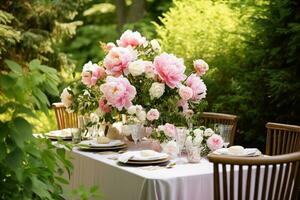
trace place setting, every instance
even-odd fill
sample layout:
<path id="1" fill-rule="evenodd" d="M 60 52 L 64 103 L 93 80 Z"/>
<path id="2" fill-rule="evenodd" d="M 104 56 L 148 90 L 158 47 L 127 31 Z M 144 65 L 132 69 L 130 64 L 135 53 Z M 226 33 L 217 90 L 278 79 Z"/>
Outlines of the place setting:
<path id="1" fill-rule="evenodd" d="M 103 136 L 99 136 L 99 137 L 93 139 L 87 140 L 82 141 L 77 144 L 78 149 L 82 151 L 94 151 L 92 152 L 99 151 L 118 151 L 123 150 L 127 148 L 127 144 L 124 141 L 111 139 L 108 138 Z"/>

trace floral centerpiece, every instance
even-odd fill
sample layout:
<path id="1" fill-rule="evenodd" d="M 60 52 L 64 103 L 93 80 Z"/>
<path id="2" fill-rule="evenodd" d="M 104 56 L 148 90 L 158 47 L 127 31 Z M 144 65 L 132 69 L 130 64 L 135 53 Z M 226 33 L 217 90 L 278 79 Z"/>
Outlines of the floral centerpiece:
<path id="1" fill-rule="evenodd" d="M 187 136 L 185 144 L 187 150 L 192 147 L 196 147 L 200 149 L 200 154 L 201 156 L 205 156 L 209 153 L 218 149 L 222 148 L 224 143 L 222 137 L 218 134 L 214 132 L 211 128 L 207 128 L 203 126 L 200 127 L 190 131 Z"/>
<path id="2" fill-rule="evenodd" d="M 86 63 L 83 67 L 81 75 L 81 80 L 73 83 L 62 92 L 61 98 L 66 107 L 69 112 L 77 112 L 82 114 L 97 113 L 102 121 L 106 123 L 112 123 L 123 120 L 125 126 L 129 124 L 139 123 L 146 127 L 150 136 L 153 132 L 153 137 L 161 142 L 167 141 L 171 141 L 173 136 L 169 130 L 177 126 L 191 126 L 194 120 L 199 120 L 203 107 L 207 89 L 201 77 L 205 74 L 209 67 L 204 61 L 200 59 L 194 61 L 194 71 L 188 75 L 186 72 L 186 67 L 183 59 L 169 53 L 163 52 L 157 40 L 153 40 L 149 41 L 138 32 L 127 30 L 122 35 L 115 43 L 102 44 L 103 49 L 107 53 L 104 59 L 96 64 L 91 62 Z"/>

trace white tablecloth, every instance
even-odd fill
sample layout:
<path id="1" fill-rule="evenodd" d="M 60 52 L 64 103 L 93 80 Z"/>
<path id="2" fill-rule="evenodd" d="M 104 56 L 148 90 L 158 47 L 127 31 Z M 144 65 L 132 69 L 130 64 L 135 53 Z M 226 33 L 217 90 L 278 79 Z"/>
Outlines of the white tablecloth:
<path id="1" fill-rule="evenodd" d="M 169 169 L 163 168 L 153 170 L 145 169 L 141 167 L 127 167 L 118 165 L 116 160 L 108 159 L 116 155 L 101 155 L 96 153 L 79 151 L 75 149 L 74 151 L 70 153 L 73 158 L 74 172 L 71 178 L 69 189 L 73 189 L 77 188 L 81 185 L 88 187 L 95 185 L 98 185 L 101 193 L 105 195 L 104 199 L 111 200 L 197 200 L 209 200 L 213 199 L 213 165 L 203 158 L 199 164 L 178 164 L 173 168 Z"/>

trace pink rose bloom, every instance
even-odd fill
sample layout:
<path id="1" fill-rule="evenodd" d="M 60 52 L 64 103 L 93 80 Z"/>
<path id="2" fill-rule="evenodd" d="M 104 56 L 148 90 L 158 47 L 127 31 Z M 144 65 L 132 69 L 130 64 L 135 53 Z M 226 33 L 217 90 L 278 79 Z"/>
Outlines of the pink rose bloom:
<path id="1" fill-rule="evenodd" d="M 199 60 L 196 60 L 192 63 L 194 63 L 194 67 L 198 76 L 200 76 L 204 75 L 209 68 L 208 64 L 203 60 L 201 59 L 197 59 Z"/>
<path id="2" fill-rule="evenodd" d="M 134 61 L 137 57 L 137 53 L 133 50 L 129 48 L 117 47 L 113 47 L 109 52 L 104 59 L 104 65 L 107 70 L 107 73 L 114 76 L 119 76 L 123 74 L 124 73 L 128 73 L 128 66 L 130 62 Z"/>
<path id="3" fill-rule="evenodd" d="M 176 136 L 176 128 L 173 124 L 167 123 L 164 125 L 164 133 L 168 136 L 172 138 L 175 138 Z"/>
<path id="4" fill-rule="evenodd" d="M 189 108 L 189 106 L 187 100 L 182 99 L 178 101 L 177 105 L 178 107 L 182 107 L 183 111 L 190 109 Z"/>
<path id="5" fill-rule="evenodd" d="M 120 40 L 117 40 L 117 44 L 121 47 L 125 47 L 132 46 L 130 47 L 135 48 L 140 45 L 141 45 L 146 41 L 145 37 L 142 37 L 140 33 L 136 31 L 134 32 L 130 30 L 127 30 L 121 35 Z"/>
<path id="6" fill-rule="evenodd" d="M 150 121 L 157 120 L 159 118 L 160 114 L 158 110 L 156 109 L 150 109 L 147 113 L 147 119 Z"/>
<path id="7" fill-rule="evenodd" d="M 100 90 L 103 94 L 103 95 L 107 100 L 108 104 L 112 106 L 117 108 L 117 109 L 122 111 L 123 107 L 127 108 L 132 105 L 132 101 L 136 95 L 136 91 L 135 87 L 131 85 L 129 81 L 125 78 L 121 76 L 117 78 L 109 76 L 106 80 L 106 83 L 105 83 L 100 86 Z"/>
<path id="8" fill-rule="evenodd" d="M 189 87 L 185 86 L 181 86 L 179 90 L 179 94 L 182 99 L 184 100 L 188 100 L 193 97 L 193 90 Z"/>
<path id="9" fill-rule="evenodd" d="M 183 59 L 177 58 L 175 55 L 171 54 L 163 53 L 160 55 L 155 57 L 154 62 L 154 64 L 155 70 L 161 80 L 164 82 L 171 88 L 179 87 L 181 82 L 182 81 L 186 78 L 185 73 L 184 75 L 185 69 L 185 65 L 184 67 Z"/>
<path id="10" fill-rule="evenodd" d="M 100 98 L 99 103 L 99 107 L 100 111 L 102 111 L 104 113 L 108 113 L 112 111 L 112 108 L 107 104 L 107 100 L 104 98 Z"/>
<path id="11" fill-rule="evenodd" d="M 214 134 L 207 139 L 207 144 L 210 150 L 214 151 L 223 147 L 223 140 L 221 136 L 216 134 Z"/>
<path id="12" fill-rule="evenodd" d="M 206 97 L 206 93 L 207 89 L 206 86 L 200 77 L 199 77 L 195 74 L 191 74 L 186 81 L 186 85 L 192 89 L 193 91 L 193 95 L 192 100 L 196 101 L 199 100 L 200 100 Z"/>

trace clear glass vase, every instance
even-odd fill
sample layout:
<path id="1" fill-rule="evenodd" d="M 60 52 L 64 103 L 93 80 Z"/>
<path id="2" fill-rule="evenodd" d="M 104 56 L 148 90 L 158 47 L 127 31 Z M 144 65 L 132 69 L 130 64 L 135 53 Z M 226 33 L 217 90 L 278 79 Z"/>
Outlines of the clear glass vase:
<path id="1" fill-rule="evenodd" d="M 200 152 L 200 148 L 196 146 L 191 146 L 187 148 L 187 159 L 189 163 L 199 163 L 201 159 Z"/>

